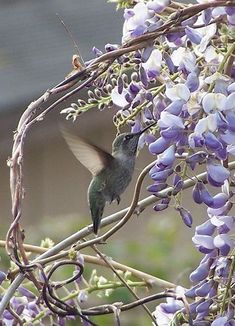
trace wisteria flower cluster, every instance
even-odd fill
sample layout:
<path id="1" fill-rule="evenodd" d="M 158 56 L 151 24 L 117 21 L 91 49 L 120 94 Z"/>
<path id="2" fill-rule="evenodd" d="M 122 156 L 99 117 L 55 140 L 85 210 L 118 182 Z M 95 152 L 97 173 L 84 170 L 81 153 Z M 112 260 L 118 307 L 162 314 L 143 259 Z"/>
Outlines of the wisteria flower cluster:
<path id="1" fill-rule="evenodd" d="M 199 326 L 235 325 L 234 311 L 235 307 L 235 253 L 233 233 L 235 228 L 235 217 L 232 213 L 235 181 L 233 171 L 235 165 L 232 161 L 235 154 L 235 3 L 231 0 L 199 0 L 193 5 L 185 5 L 169 0 L 109 0 L 116 3 L 119 8 L 124 8 L 124 20 L 121 44 L 107 44 L 104 51 L 93 47 L 94 59 L 86 63 L 80 72 L 82 86 L 88 88 L 87 100 L 79 99 L 60 112 L 73 121 L 90 109 L 113 110 L 113 122 L 118 132 L 127 124 L 133 133 L 139 131 L 148 125 L 152 125 L 140 137 L 138 146 L 140 150 L 146 144 L 155 162 L 149 170 L 150 183 L 146 190 L 155 196 L 156 202 L 153 208 L 156 214 L 173 206 L 182 220 L 186 229 L 196 225 L 192 243 L 202 255 L 200 263 L 189 276 L 190 287 L 177 286 L 173 292 L 166 291 L 162 297 L 168 297 L 166 302 L 160 303 L 152 314 L 144 307 L 154 323 L 160 326 L 185 324 Z M 71 278 L 76 289 L 75 295 L 68 295 L 64 301 L 57 299 L 55 291 L 60 285 L 49 282 L 50 272 L 46 273 L 40 264 L 38 287 L 42 286 L 42 296 L 38 298 L 24 286 L 18 288 L 17 296 L 12 298 L 3 316 L 4 325 L 13 325 L 13 318 L 23 313 L 27 322 L 40 320 L 40 316 L 52 318 L 56 315 L 57 325 L 64 325 L 67 318 L 73 319 L 78 315 L 84 324 L 96 325 L 87 316 L 94 314 L 100 309 L 82 310 L 79 305 L 87 301 L 91 292 L 97 290 L 101 296 L 109 296 L 112 291 L 123 284 L 130 287 L 146 286 L 147 283 L 130 281 L 130 274 L 121 276 L 116 272 L 117 280 L 110 282 L 94 270 L 88 283 L 82 276 L 84 262 L 82 254 L 78 260 L 73 258 L 79 269 L 78 278 Z M 196 210 L 184 203 L 182 193 L 189 183 L 192 187 L 191 193 L 195 208 L 201 204 L 204 208 L 204 222 L 198 226 Z M 104 306 L 104 313 L 112 311 L 118 320 L 122 306 Z M 0 282 L 6 282 L 6 275 L 0 273 Z M 54 91 L 66 86 L 66 79 Z M 32 279 L 31 269 L 27 269 L 27 276 Z M 78 75 L 67 78 L 68 84 Z M 53 311 L 55 305 L 59 310 Z M 79 243 L 78 248 L 84 248 Z M 87 78 L 88 82 L 82 83 Z"/>
<path id="2" fill-rule="evenodd" d="M 182 204 L 179 194 L 183 190 L 185 177 L 195 175 L 199 165 L 203 165 L 207 173 L 206 179 L 195 178 L 195 183 L 192 192 L 192 197 L 196 204 L 205 205 L 207 212 L 204 223 L 196 227 L 192 243 L 204 255 L 199 265 L 190 276 L 192 288 L 184 291 L 184 295 L 190 302 L 188 310 L 172 298 L 170 303 L 160 305 L 157 309 L 157 325 L 168 325 L 181 311 L 187 321 L 191 320 L 192 325 L 235 325 L 234 312 L 234 240 L 232 236 L 235 226 L 235 217 L 231 214 L 234 177 L 229 168 L 229 161 L 235 153 L 235 66 L 234 62 L 235 46 L 234 40 L 235 22 L 235 7 L 229 6 L 208 7 L 198 14 L 192 15 L 183 21 L 175 31 L 166 32 L 154 42 L 149 42 L 146 47 L 131 54 L 119 58 L 119 64 L 127 71 L 123 73 L 111 72 L 110 94 L 110 100 L 107 106 L 117 110 L 113 120 L 118 129 L 126 123 L 130 124 L 133 132 L 140 130 L 143 124 L 157 121 L 157 127 L 141 137 L 139 146 L 148 145 L 150 153 L 157 156 L 157 160 L 149 173 L 153 182 L 147 189 L 156 195 L 168 187 L 172 187 L 172 192 L 160 200 L 153 208 L 157 211 L 166 209 L 172 201 L 187 227 L 192 227 L 193 216 Z M 171 1 L 151 0 L 153 1 L 139 1 L 131 8 L 125 8 L 122 42 L 127 44 L 139 37 L 155 31 L 164 24 L 164 14 Z M 129 74 L 130 66 L 135 70 Z"/>

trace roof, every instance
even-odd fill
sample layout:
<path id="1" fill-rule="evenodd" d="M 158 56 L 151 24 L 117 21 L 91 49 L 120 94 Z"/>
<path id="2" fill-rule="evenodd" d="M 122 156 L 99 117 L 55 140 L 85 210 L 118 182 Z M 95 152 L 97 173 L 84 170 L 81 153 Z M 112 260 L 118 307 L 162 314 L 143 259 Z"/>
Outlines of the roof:
<path id="1" fill-rule="evenodd" d="M 15 0 L 0 1 L 0 111 L 8 111 L 20 106 L 27 104 L 38 96 L 48 88 L 56 84 L 63 79 L 72 69 L 71 60 L 76 51 L 71 40 L 56 15 L 57 12 L 72 32 L 79 45 L 80 51 L 86 61 L 94 56 L 91 50 L 94 45 L 102 50 L 106 43 L 120 43 L 122 27 L 122 11 L 116 12 L 114 4 L 106 3 L 106 0 L 42 0 L 38 1 L 22 0 Z"/>

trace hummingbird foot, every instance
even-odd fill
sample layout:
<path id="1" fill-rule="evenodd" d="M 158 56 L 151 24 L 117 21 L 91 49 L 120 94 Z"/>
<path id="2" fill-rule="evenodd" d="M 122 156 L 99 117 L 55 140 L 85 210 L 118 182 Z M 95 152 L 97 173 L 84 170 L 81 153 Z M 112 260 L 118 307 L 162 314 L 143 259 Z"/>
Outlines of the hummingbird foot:
<path id="1" fill-rule="evenodd" d="M 117 196 L 116 200 L 118 205 L 119 205 L 121 198 L 120 200 L 120 196 Z"/>

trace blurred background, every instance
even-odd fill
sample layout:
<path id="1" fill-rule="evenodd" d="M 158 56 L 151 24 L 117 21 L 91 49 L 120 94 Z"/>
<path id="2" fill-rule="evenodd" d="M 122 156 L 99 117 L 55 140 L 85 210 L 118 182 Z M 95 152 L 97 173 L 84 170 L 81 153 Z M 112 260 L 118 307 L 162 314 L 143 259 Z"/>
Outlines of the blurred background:
<path id="1" fill-rule="evenodd" d="M 38 1 L 22 0 L 1 0 L 0 5 L 0 165 L 0 177 L 1 239 L 5 239 L 5 234 L 11 222 L 11 208 L 9 186 L 9 169 L 6 164 L 7 158 L 11 156 L 11 150 L 13 134 L 17 127 L 18 120 L 29 103 L 37 98 L 49 88 L 61 81 L 72 69 L 71 60 L 76 51 L 71 40 L 56 15 L 58 13 L 72 32 L 79 45 L 80 51 L 85 61 L 93 57 L 92 49 L 93 45 L 102 50 L 106 43 L 121 43 L 122 23 L 122 11 L 116 12 L 114 5 L 102 0 L 42 0 Z M 77 101 L 77 95 L 47 115 L 44 121 L 35 125 L 31 130 L 26 141 L 24 169 L 24 182 L 26 194 L 21 223 L 25 230 L 26 242 L 39 246 L 41 239 L 49 237 L 56 243 L 89 223 L 90 219 L 86 196 L 87 188 L 91 178 L 89 172 L 77 162 L 67 147 L 59 130 L 59 123 L 63 122 L 77 133 L 109 151 L 116 132 L 112 122 L 113 112 L 93 110 L 83 115 L 74 123 L 65 121 L 64 116 L 60 116 L 60 110 Z M 161 213 L 156 213 L 149 207 L 138 218 L 134 216 L 123 229 L 105 245 L 100 248 L 106 255 L 112 256 L 115 260 L 172 282 L 187 285 L 188 274 L 195 267 L 200 257 L 192 246 L 191 239 L 194 231 L 185 227 L 173 208 Z M 104 217 L 129 205 L 136 179 L 142 168 L 154 158 L 145 149 L 140 153 L 136 163 L 136 171 L 131 184 L 123 196 L 119 207 L 115 203 L 106 206 Z M 186 207 L 194 213 L 194 227 L 204 219 L 203 211 L 190 202 L 190 193 L 185 193 L 183 199 Z M 135 310 L 135 324 L 131 313 L 125 313 L 126 325 L 145 325 L 146 316 L 139 307 Z M 110 301 L 131 300 L 130 295 L 125 291 L 121 294 L 111 297 Z M 0 263 L 3 270 L 8 267 L 2 249 Z M 151 181 L 147 178 L 140 198 L 150 195 L 145 189 Z M 86 272 L 88 276 L 90 271 L 87 266 Z M 106 297 L 98 303 L 106 302 Z M 139 311 L 138 322 L 136 316 Z"/>

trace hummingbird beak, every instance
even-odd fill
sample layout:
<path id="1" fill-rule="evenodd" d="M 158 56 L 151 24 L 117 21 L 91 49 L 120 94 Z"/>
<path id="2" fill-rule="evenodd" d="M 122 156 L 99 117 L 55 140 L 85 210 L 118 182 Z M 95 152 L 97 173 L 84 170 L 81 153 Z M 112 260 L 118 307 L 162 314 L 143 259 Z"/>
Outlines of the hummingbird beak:
<path id="1" fill-rule="evenodd" d="M 155 122 L 149 125 L 143 129 L 136 133 L 135 134 L 140 136 L 140 135 L 153 126 L 156 125 L 157 122 Z"/>

